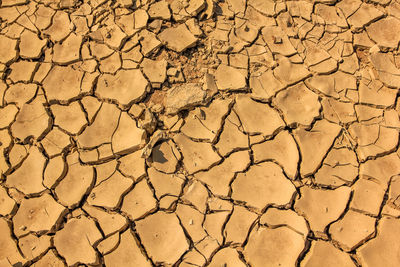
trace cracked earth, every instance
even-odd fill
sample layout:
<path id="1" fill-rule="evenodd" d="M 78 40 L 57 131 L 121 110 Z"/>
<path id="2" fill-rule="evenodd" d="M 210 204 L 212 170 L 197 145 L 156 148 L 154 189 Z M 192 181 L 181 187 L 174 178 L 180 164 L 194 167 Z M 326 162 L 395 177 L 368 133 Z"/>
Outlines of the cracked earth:
<path id="1" fill-rule="evenodd" d="M 400 84 L 400 2 L 396 0 L 319 0 L 315 1 L 227 0 L 0 0 L 0 266 L 100 266 L 261 267 L 400 266 L 400 152 L 399 148 L 400 110 L 399 92 Z"/>

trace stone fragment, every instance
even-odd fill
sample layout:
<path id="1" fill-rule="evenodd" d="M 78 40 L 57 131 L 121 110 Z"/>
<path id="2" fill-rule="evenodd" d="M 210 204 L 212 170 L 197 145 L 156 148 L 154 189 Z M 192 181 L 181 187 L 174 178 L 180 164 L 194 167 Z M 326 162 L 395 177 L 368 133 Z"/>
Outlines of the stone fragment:
<path id="1" fill-rule="evenodd" d="M 230 66 L 227 66 L 223 64 L 219 65 L 215 73 L 215 77 L 217 86 L 219 90 L 228 91 L 245 90 L 247 87 L 246 78 L 242 73 L 242 72 L 235 68 Z"/>
<path id="2" fill-rule="evenodd" d="M 136 225 L 136 229 L 143 245 L 151 259 L 155 262 L 162 262 L 166 264 L 174 264 L 182 255 L 185 251 L 189 249 L 189 245 L 187 241 L 178 219 L 174 214 L 159 211 L 159 212 L 148 216 L 144 219 L 137 222 Z"/>
<path id="3" fill-rule="evenodd" d="M 329 232 L 333 240 L 337 242 L 343 250 L 347 251 L 351 251 L 360 245 L 372 235 L 375 231 L 375 218 L 351 210 L 350 209 L 340 221 L 336 222 L 330 226 Z"/>
<path id="4" fill-rule="evenodd" d="M 261 134 L 264 136 L 269 136 L 273 134 L 277 129 L 284 127 L 284 123 L 277 111 L 270 107 L 266 104 L 259 103 L 252 100 L 247 96 L 242 95 L 236 97 L 236 104 L 234 108 L 238 115 L 243 125 L 244 131 L 251 134 Z"/>
<path id="5" fill-rule="evenodd" d="M 206 143 L 199 142 L 195 142 L 186 137 L 182 134 L 179 134 L 174 137 L 174 140 L 180 149 L 182 153 L 183 157 L 183 165 L 187 168 L 188 172 L 192 174 L 201 170 L 207 169 L 221 160 L 220 156 L 215 152 L 210 144 Z"/>
<path id="6" fill-rule="evenodd" d="M 117 248 L 110 253 L 104 256 L 104 259 L 106 266 L 114 267 L 123 266 L 121 265 L 130 266 L 139 266 L 148 267 L 152 266 L 151 264 L 143 254 L 137 244 L 137 241 L 129 229 L 122 233 L 121 235 L 119 243 Z"/>
<path id="7" fill-rule="evenodd" d="M 248 23 L 244 23 L 239 27 L 235 29 L 235 32 L 236 36 L 240 39 L 237 41 L 241 42 L 242 40 L 250 44 L 253 43 L 258 36 L 259 34 L 259 27 L 256 26 L 251 23 L 247 22 Z M 235 42 L 231 36 L 232 43 L 236 43 Z"/>
<path id="8" fill-rule="evenodd" d="M 121 70 L 116 73 L 116 75 L 106 74 L 101 75 L 98 81 L 96 91 L 96 95 L 101 98 L 104 98 L 117 101 L 119 104 L 127 106 L 142 99 L 146 94 L 148 90 L 148 81 L 144 77 L 141 71 L 137 69 L 131 70 Z"/>
<path id="9" fill-rule="evenodd" d="M 12 173 L 8 175 L 6 181 L 5 185 L 16 189 L 27 195 L 40 193 L 46 189 L 42 183 L 42 178 L 44 167 L 46 162 L 45 158 L 36 146 L 32 146 L 29 150 L 29 154 L 27 158 L 23 162 L 21 166 Z"/>
<path id="10" fill-rule="evenodd" d="M 149 134 L 153 134 L 155 132 L 157 124 L 157 120 L 153 112 L 153 108 L 155 108 L 155 106 L 159 106 L 160 110 L 155 112 L 160 112 L 163 108 L 160 104 L 156 104 L 152 106 L 152 109 L 144 109 L 144 110 L 140 117 L 138 117 L 138 126 L 144 130 Z"/>
<path id="11" fill-rule="evenodd" d="M 357 255 L 359 256 L 362 266 L 377 266 L 381 265 L 386 266 L 396 266 L 400 264 L 400 260 L 397 255 L 397 251 L 400 249 L 396 237 L 400 231 L 400 225 L 398 220 L 394 218 L 383 217 L 380 221 L 377 227 L 377 237 L 364 244 L 364 245 L 357 250 Z"/>
<path id="12" fill-rule="evenodd" d="M 302 157 L 302 161 L 300 165 L 300 173 L 303 177 L 314 173 L 320 165 L 322 161 L 332 145 L 335 139 L 341 131 L 341 127 L 336 124 L 331 123 L 325 120 L 321 120 L 316 122 L 311 130 L 309 131 L 303 128 L 297 128 L 294 132 L 294 136 L 299 146 L 300 152 Z"/>
<path id="13" fill-rule="evenodd" d="M 304 238 L 299 234 L 292 230 L 286 227 L 280 227 L 272 229 L 261 227 L 255 227 L 250 234 L 248 241 L 244 249 L 243 254 L 247 263 L 248 263 L 255 267 L 268 266 L 295 266 L 296 261 L 303 249 L 305 244 Z M 281 252 L 285 250 L 285 254 Z"/>
<path id="14" fill-rule="evenodd" d="M 259 210 L 263 209 L 268 205 L 285 205 L 289 203 L 296 191 L 294 186 L 284 175 L 281 168 L 277 164 L 270 162 L 265 162 L 250 167 L 248 171 L 244 173 L 239 173 L 232 184 L 232 198 L 239 201 L 243 201 L 249 205 L 255 207 Z"/>
<path id="15" fill-rule="evenodd" d="M 225 237 L 226 241 L 224 242 L 231 242 L 237 244 L 242 244 L 246 239 L 250 228 L 258 216 L 254 213 L 241 206 L 234 206 L 233 211 L 224 229 L 223 233 Z"/>
<path id="16" fill-rule="evenodd" d="M 189 109 L 194 106 L 199 105 L 203 103 L 206 97 L 206 92 L 201 88 L 200 84 L 192 83 L 187 83 L 183 85 L 175 85 L 167 91 L 166 98 L 166 114 L 175 114 L 182 110 Z"/>
<path id="17" fill-rule="evenodd" d="M 305 125 L 310 125 L 316 117 L 318 117 L 320 113 L 321 106 L 318 95 L 309 90 L 303 83 L 299 83 L 290 87 L 278 93 L 274 101 L 276 105 L 283 113 L 284 119 L 287 124 L 293 124 L 295 123 Z"/>
<path id="18" fill-rule="evenodd" d="M 65 225 L 63 229 L 57 232 L 54 237 L 54 245 L 61 256 L 63 256 L 69 266 L 81 263 L 91 265 L 98 264 L 99 259 L 96 251 L 93 247 L 102 237 L 94 221 L 84 216 L 80 216 L 82 217 L 70 219 Z"/>
<path id="19" fill-rule="evenodd" d="M 51 119 L 50 119 L 44 106 L 45 100 L 42 96 L 37 96 L 32 102 L 24 104 L 21 108 L 15 119 L 11 126 L 11 132 L 13 136 L 21 140 L 21 141 L 25 141 L 30 138 L 40 139 L 50 126 Z"/>
<path id="20" fill-rule="evenodd" d="M 322 241 L 312 241 L 310 251 L 308 252 L 303 260 L 300 265 L 302 267 L 316 267 L 322 265 L 328 267 L 340 266 L 347 267 L 354 267 L 355 265 L 349 255 L 348 255 L 334 247 L 333 245 L 328 242 Z"/>
<path id="21" fill-rule="evenodd" d="M 229 186 L 235 175 L 238 172 L 244 171 L 250 164 L 250 155 L 248 151 L 239 151 L 233 153 L 226 158 L 222 163 L 206 171 L 197 173 L 195 177 L 201 181 L 207 184 L 212 193 L 218 195 L 227 196 L 230 190 Z"/>
<path id="22" fill-rule="evenodd" d="M 125 212 L 131 220 L 135 220 L 140 218 L 154 211 L 157 206 L 157 202 L 153 195 L 153 193 L 146 181 L 144 178 L 143 180 L 136 184 L 134 188 L 124 197 L 123 202 L 121 207 L 121 211 Z"/>
<path id="23" fill-rule="evenodd" d="M 133 183 L 132 179 L 124 177 L 123 175 L 116 171 L 112 176 L 101 182 L 96 184 L 92 190 L 87 200 L 90 205 L 104 207 L 108 209 L 113 209 L 117 208 L 120 204 L 122 200 L 122 196 L 127 192 Z"/>
<path id="24" fill-rule="evenodd" d="M 325 236 L 325 229 L 330 223 L 338 219 L 345 210 L 347 204 L 351 193 L 351 189 L 347 187 L 340 187 L 334 190 L 315 189 L 305 186 L 300 189 L 300 198 L 295 203 L 294 208 L 298 213 L 306 218 L 310 225 L 311 230 L 318 236 Z"/>
<path id="25" fill-rule="evenodd" d="M 167 28 L 161 32 L 158 36 L 162 43 L 168 47 L 166 48 L 168 48 L 177 52 L 181 52 L 188 48 L 192 47 L 196 44 L 197 40 L 197 38 L 190 32 L 185 24 L 181 24 L 176 27 L 171 27 Z"/>
<path id="26" fill-rule="evenodd" d="M 16 214 L 13 219 L 14 231 L 15 235 L 19 237 L 28 233 L 43 234 L 54 231 L 60 222 L 60 221 L 66 212 L 66 208 L 59 204 L 48 194 L 43 194 L 42 196 L 35 198 L 23 199 L 19 208 Z"/>
<path id="27" fill-rule="evenodd" d="M 280 54 L 284 56 L 290 56 L 296 54 L 297 52 L 289 40 L 288 36 L 285 33 L 281 28 L 282 27 L 274 26 L 267 26 L 262 29 L 262 36 L 268 47 L 274 54 Z"/>

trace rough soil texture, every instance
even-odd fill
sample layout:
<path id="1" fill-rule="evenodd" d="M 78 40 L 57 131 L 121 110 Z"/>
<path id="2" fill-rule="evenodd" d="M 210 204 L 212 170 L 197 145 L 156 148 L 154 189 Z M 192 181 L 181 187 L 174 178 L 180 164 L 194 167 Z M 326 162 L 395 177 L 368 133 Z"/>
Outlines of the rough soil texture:
<path id="1" fill-rule="evenodd" d="M 396 0 L 303 0 L 299 1 L 239 0 L 0 0 L 0 266 L 85 266 L 276 267 L 355 267 L 400 266 L 400 154 L 399 146 L 400 110 L 399 92 L 400 84 L 400 2 Z"/>

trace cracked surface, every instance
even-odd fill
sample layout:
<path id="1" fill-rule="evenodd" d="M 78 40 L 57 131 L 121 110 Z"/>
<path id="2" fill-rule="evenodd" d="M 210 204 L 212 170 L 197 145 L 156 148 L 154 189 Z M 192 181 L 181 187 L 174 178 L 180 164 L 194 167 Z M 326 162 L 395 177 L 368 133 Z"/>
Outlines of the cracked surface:
<path id="1" fill-rule="evenodd" d="M 400 119 L 400 2 L 396 0 L 365 1 L 357 0 L 276 0 L 0 0 L 0 266 L 74 266 L 279 267 L 345 266 L 354 267 L 400 266 L 400 158 L 399 141 Z"/>

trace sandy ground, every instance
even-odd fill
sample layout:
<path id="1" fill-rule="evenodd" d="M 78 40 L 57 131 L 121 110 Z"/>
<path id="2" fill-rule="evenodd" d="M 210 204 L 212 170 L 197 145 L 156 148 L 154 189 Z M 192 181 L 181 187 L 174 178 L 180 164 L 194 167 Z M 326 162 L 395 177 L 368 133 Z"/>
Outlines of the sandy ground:
<path id="1" fill-rule="evenodd" d="M 260 267 L 361 267 L 400 267 L 400 183 L 399 118 L 400 58 L 398 51 L 400 36 L 400 2 L 387 0 L 321 0 L 317 1 L 219 0 L 0 0 L 0 266 L 104 266 L 127 267 L 167 266 Z"/>

